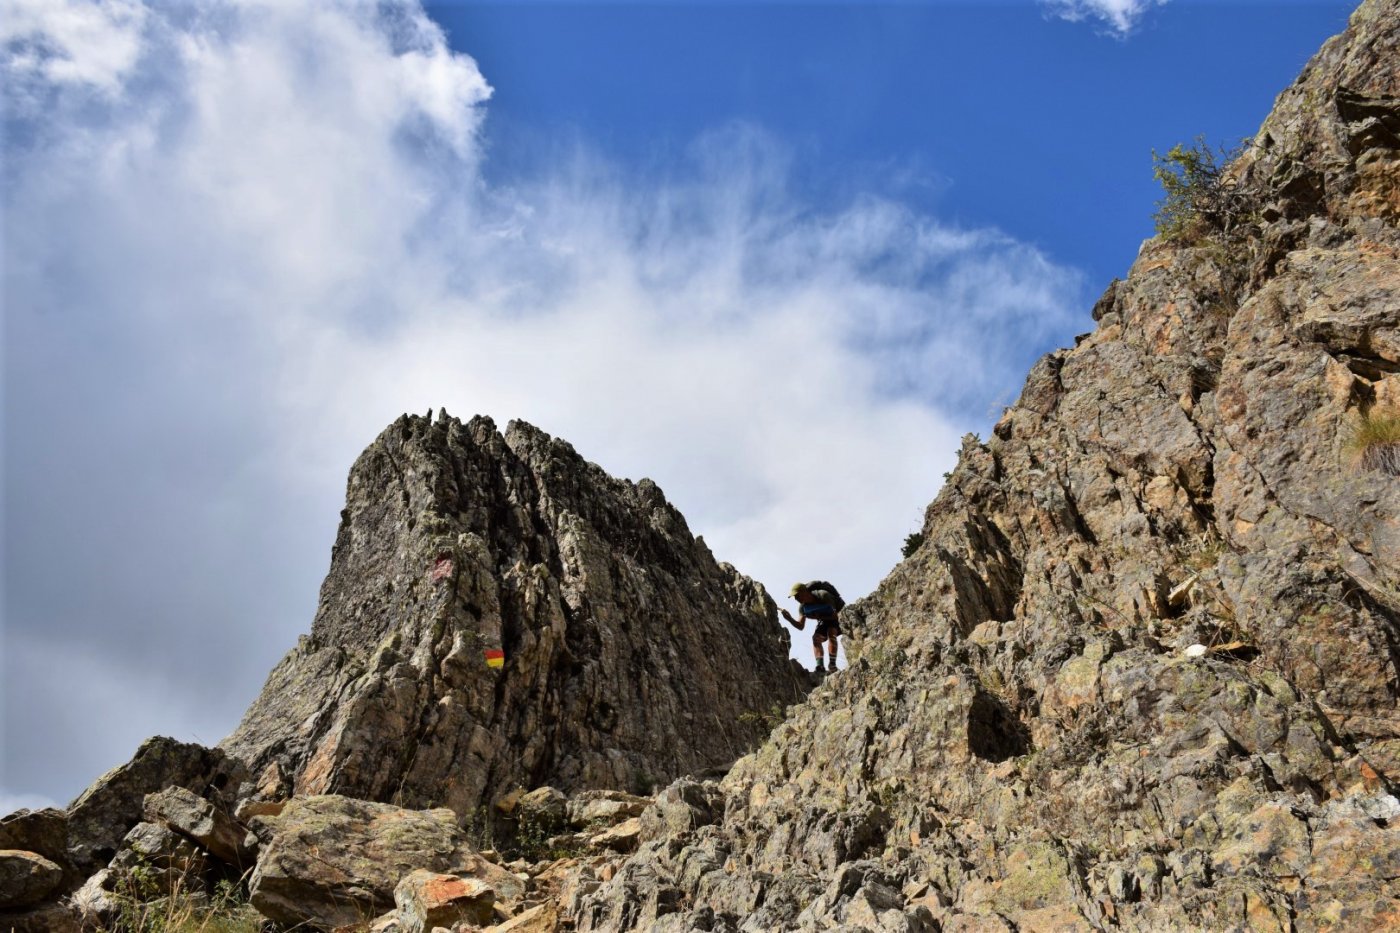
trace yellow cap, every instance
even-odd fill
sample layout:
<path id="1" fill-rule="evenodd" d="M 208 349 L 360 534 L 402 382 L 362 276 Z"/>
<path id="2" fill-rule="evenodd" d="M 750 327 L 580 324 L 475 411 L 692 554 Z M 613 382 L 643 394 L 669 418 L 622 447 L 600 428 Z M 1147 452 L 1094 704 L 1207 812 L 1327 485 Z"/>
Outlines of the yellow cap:
<path id="1" fill-rule="evenodd" d="M 795 597 L 799 591 L 806 589 L 806 585 L 802 583 L 794 583 L 790 591 L 790 596 Z"/>

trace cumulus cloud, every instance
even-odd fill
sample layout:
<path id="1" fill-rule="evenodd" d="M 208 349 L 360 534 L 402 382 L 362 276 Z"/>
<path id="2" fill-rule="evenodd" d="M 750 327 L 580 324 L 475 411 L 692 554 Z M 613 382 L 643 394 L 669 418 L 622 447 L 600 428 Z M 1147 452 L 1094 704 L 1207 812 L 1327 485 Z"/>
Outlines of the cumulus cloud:
<path id="1" fill-rule="evenodd" d="M 855 597 L 886 572 L 952 463 L 960 432 L 1016 387 L 1032 354 L 1079 324 L 1079 277 L 996 230 L 959 228 L 877 196 L 817 205 L 794 194 L 788 150 L 758 126 L 718 126 L 667 169 L 638 176 L 577 147 L 550 170 L 506 187 L 485 182 L 481 139 L 490 87 L 470 57 L 450 51 L 440 30 L 416 5 L 216 2 L 145 8 L 123 3 L 40 5 L 11 1 L 4 43 L 5 570 L 3 787 L 65 799 L 155 731 L 213 743 L 229 731 L 275 661 L 310 623 L 351 460 L 401 411 L 522 417 L 559 436 L 615 474 L 656 479 L 718 554 L 781 592 L 797 577 L 827 576 Z"/>
<path id="2" fill-rule="evenodd" d="M 1130 34 L 1144 14 L 1152 7 L 1165 4 L 1168 0 L 1043 0 L 1054 14 L 1071 21 L 1091 20 L 1098 21 L 1112 34 L 1123 39 Z"/>

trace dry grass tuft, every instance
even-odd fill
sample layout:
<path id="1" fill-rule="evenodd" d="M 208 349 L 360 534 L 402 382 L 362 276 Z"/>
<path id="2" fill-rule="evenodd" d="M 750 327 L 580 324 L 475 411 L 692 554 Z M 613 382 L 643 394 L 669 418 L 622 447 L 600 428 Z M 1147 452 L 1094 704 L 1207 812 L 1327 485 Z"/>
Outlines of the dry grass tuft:
<path id="1" fill-rule="evenodd" d="M 203 891 L 203 884 L 181 875 L 172 876 L 163 884 L 148 873 L 138 869 L 114 893 L 120 906 L 120 914 L 109 923 L 99 927 L 100 933 L 260 933 L 265 924 L 264 918 L 246 903 L 246 895 L 240 882 L 222 881 L 210 892 Z"/>
<path id="2" fill-rule="evenodd" d="M 1347 445 L 1347 449 L 1355 458 L 1360 467 L 1367 470 L 1382 472 L 1394 476 L 1400 476 L 1400 414 L 1386 413 L 1381 414 L 1367 413 L 1361 417 Z"/>

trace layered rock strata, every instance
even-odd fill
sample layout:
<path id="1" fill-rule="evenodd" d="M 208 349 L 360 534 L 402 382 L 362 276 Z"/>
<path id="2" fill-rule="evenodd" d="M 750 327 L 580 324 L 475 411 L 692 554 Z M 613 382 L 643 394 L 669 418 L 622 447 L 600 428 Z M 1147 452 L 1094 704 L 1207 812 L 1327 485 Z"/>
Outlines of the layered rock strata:
<path id="1" fill-rule="evenodd" d="M 848 614 L 852 666 L 816 691 L 755 755 L 741 760 L 720 785 L 676 786 L 689 797 L 643 815 L 643 825 L 662 826 L 608 879 L 584 878 L 567 910 L 581 930 L 790 930 L 1389 929 L 1400 922 L 1400 809 L 1390 777 L 1400 771 L 1400 480 L 1353 450 L 1364 421 L 1400 416 L 1400 2 L 1367 0 L 1285 94 L 1230 178 L 1251 205 L 1252 225 L 1183 242 L 1149 241 L 1125 281 L 1113 283 L 1095 308 L 1096 331 L 1040 361 L 988 440 L 966 439 L 958 467 L 924 518 L 924 544 Z"/>
<path id="2" fill-rule="evenodd" d="M 345 509 L 312 632 L 279 664 L 225 748 L 248 763 L 266 795 L 333 793 L 410 807 L 449 807 L 467 820 L 517 786 L 646 788 L 684 774 L 728 763 L 761 740 L 774 713 L 799 698 L 806 679 L 788 658 L 788 642 L 763 587 L 715 559 L 653 482 L 614 480 L 567 445 L 520 421 L 501 434 L 486 417 L 464 423 L 443 413 L 438 418 L 405 416 L 385 430 L 351 469 Z"/>

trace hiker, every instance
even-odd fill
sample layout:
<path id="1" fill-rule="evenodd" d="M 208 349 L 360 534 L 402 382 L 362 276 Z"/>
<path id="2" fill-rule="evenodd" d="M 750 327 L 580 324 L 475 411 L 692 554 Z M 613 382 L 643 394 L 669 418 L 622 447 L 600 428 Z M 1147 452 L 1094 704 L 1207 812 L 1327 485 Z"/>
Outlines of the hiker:
<path id="1" fill-rule="evenodd" d="M 841 633 L 839 622 L 839 612 L 844 606 L 844 602 L 833 585 L 822 581 L 794 584 L 789 594 L 799 602 L 799 618 L 794 618 L 785 607 L 781 611 L 784 618 L 798 630 L 803 631 L 806 619 L 811 619 L 817 624 L 812 639 L 815 662 L 814 672 L 821 673 L 828 671 L 835 672 L 837 668 L 838 637 Z M 824 669 L 822 650 L 823 641 L 828 645 L 828 664 Z"/>

